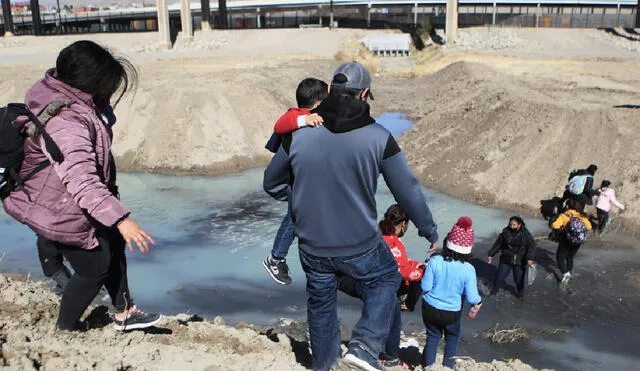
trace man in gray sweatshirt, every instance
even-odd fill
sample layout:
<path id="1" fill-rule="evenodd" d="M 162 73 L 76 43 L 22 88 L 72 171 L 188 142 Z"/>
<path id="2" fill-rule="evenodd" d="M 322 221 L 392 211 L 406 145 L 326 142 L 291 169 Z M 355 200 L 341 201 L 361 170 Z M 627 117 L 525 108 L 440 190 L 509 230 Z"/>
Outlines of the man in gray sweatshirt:
<path id="1" fill-rule="evenodd" d="M 396 261 L 382 238 L 377 226 L 376 193 L 379 175 L 382 174 L 395 199 L 407 213 L 419 232 L 435 249 L 438 239 L 437 229 L 419 184 L 412 174 L 400 149 L 391 134 L 371 117 L 367 100 L 371 97 L 371 76 L 364 66 L 354 61 L 343 64 L 335 71 L 330 90 L 330 94 L 314 112 L 323 117 L 325 126 L 299 130 L 283 138 L 282 145 L 265 171 L 263 185 L 266 192 L 278 200 L 287 200 L 287 187 L 291 185 L 292 215 L 298 237 L 301 263 L 307 277 L 308 314 L 314 370 L 327 370 L 335 364 L 340 354 L 340 334 L 337 310 L 337 277 L 347 275 L 359 283 L 364 304 L 361 318 L 354 328 L 345 361 L 365 369 L 382 369 L 377 360 L 390 329 L 392 319 L 399 305 L 396 295 L 401 279 Z"/>

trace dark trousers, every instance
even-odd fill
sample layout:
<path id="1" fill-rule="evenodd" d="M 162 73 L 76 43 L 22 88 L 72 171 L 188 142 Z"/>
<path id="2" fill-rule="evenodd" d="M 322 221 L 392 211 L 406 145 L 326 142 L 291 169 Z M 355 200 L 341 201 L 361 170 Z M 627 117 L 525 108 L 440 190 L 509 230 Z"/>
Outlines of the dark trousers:
<path id="1" fill-rule="evenodd" d="M 597 224 L 597 231 L 602 232 L 606 226 L 609 220 L 609 212 L 596 208 L 597 212 L 597 219 L 598 217 Z"/>
<path id="2" fill-rule="evenodd" d="M 563 237 L 559 242 L 556 256 L 557 264 L 562 274 L 573 271 L 574 262 L 574 258 L 580 248 L 581 244 L 574 245 L 570 243 Z"/>
<path id="3" fill-rule="evenodd" d="M 42 237 L 38 236 L 37 239 L 37 246 L 39 258 L 43 270 L 43 274 L 47 277 L 50 278 L 61 270 L 66 270 L 66 267 L 63 262 L 64 260 L 63 256 L 56 247 L 55 242 L 50 241 Z"/>
<path id="4" fill-rule="evenodd" d="M 406 295 L 406 298 L 404 302 L 407 308 L 407 310 L 413 312 L 416 304 L 420 300 L 422 293 L 421 285 L 421 281 L 414 281 L 407 285 L 403 282 L 401 283 L 400 288 L 398 292 L 399 297 Z"/>
<path id="5" fill-rule="evenodd" d="M 61 292 L 65 288 L 71 276 L 71 272 L 69 270 L 64 264 L 64 258 L 61 252 L 56 247 L 55 243 L 39 236 L 37 238 L 37 246 L 39 258 L 43 270 L 43 274 L 47 277 L 50 278 L 56 282 L 57 286 L 56 290 Z"/>
<path id="6" fill-rule="evenodd" d="M 521 265 L 517 265 L 507 264 L 500 262 L 494 281 L 494 285 L 493 292 L 497 292 L 498 289 L 504 285 L 506 279 L 510 272 L 514 273 L 513 274 L 513 278 L 516 288 L 518 297 L 524 297 L 525 279 L 525 267 Z"/>
<path id="7" fill-rule="evenodd" d="M 461 312 L 446 311 L 438 309 L 423 301 L 422 308 L 422 312 L 423 322 L 426 328 L 427 337 L 423 352 L 424 362 L 424 366 L 430 366 L 435 363 L 438 345 L 444 334 L 445 340 L 443 365 L 450 368 L 454 368 L 455 357 L 457 352 L 457 347 L 460 336 L 460 324 Z"/>
<path id="8" fill-rule="evenodd" d="M 593 204 L 592 197 L 590 197 L 587 193 L 583 193 L 579 195 L 575 195 L 571 193 L 567 190 L 565 190 L 561 199 L 560 204 L 563 205 L 569 199 L 574 199 L 578 201 L 584 205 L 591 205 Z"/>
<path id="9" fill-rule="evenodd" d="M 104 285 L 112 299 L 112 303 L 116 311 L 121 312 L 133 306 L 133 301 L 130 296 L 127 278 L 127 271 L 125 251 L 125 242 L 117 230 L 107 230 L 98 234 L 99 246 L 91 250 L 77 248 L 54 242 L 55 247 L 61 252 L 76 272 L 69 281 L 63 293 L 60 306 L 60 310 L 57 325 L 58 329 L 72 330 L 77 328 L 79 320 L 100 289 Z"/>

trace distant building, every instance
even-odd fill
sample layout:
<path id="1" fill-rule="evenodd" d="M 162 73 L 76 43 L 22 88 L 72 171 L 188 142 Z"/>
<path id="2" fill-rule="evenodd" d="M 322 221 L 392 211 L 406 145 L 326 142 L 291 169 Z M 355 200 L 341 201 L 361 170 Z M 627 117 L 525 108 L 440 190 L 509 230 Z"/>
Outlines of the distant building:
<path id="1" fill-rule="evenodd" d="M 31 5 L 30 1 L 16 1 L 10 3 L 12 12 L 14 14 L 30 14 L 31 12 Z M 46 7 L 42 6 L 40 6 L 40 11 L 46 10 Z"/>
<path id="2" fill-rule="evenodd" d="M 73 13 L 77 14 L 80 13 L 84 13 L 101 10 L 99 8 L 91 6 L 79 6 L 81 7 L 76 7 L 72 8 Z"/>

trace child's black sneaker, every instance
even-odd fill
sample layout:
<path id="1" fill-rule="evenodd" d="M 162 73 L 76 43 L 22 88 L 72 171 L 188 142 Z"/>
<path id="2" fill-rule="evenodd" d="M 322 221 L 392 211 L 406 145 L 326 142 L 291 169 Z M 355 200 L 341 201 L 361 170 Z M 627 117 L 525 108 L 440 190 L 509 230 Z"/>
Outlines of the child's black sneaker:
<path id="1" fill-rule="evenodd" d="M 292 281 L 289 275 L 289 268 L 286 262 L 285 258 L 280 259 L 269 256 L 263 261 L 263 265 L 274 281 L 280 284 L 285 285 L 289 285 Z"/>
<path id="2" fill-rule="evenodd" d="M 118 318 L 118 316 L 114 316 L 114 326 L 116 330 L 124 331 L 128 330 L 141 329 L 151 327 L 160 321 L 162 315 L 155 313 L 146 313 L 141 310 L 136 306 L 132 306 L 129 310 L 125 318 L 123 319 Z"/>

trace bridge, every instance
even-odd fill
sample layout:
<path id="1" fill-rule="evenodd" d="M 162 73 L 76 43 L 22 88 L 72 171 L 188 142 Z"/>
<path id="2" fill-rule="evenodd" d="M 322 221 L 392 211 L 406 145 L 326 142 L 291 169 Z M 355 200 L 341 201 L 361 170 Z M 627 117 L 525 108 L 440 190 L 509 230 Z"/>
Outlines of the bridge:
<path id="1" fill-rule="evenodd" d="M 444 28 L 447 23 L 463 27 L 488 25 L 528 27 L 640 27 L 639 0 L 228 0 L 190 2 L 183 0 L 176 4 L 167 5 L 167 0 L 157 0 L 157 7 L 96 11 L 77 14 L 67 14 L 55 12 L 40 12 L 37 0 L 31 0 L 31 13 L 24 15 L 11 15 L 9 0 L 1 0 L 3 12 L 0 25 L 0 34 L 7 32 L 17 34 L 44 34 L 103 32 L 131 32 L 160 31 L 161 39 L 168 47 L 180 31 L 186 38 L 193 34 L 193 29 L 260 28 L 304 27 L 334 26 L 368 28 L 409 27 L 429 23 L 432 27 Z M 454 31 L 450 28 L 447 33 L 451 35 Z M 458 12 L 446 12 L 455 8 Z"/>

